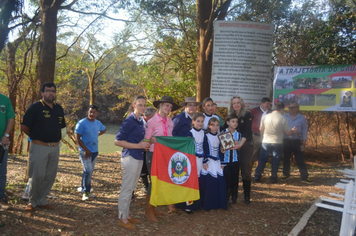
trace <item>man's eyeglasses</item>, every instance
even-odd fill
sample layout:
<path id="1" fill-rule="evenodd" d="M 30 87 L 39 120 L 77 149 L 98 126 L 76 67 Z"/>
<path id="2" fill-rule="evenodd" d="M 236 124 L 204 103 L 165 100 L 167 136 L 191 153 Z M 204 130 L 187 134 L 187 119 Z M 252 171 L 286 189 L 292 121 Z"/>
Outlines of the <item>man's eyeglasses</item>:
<path id="1" fill-rule="evenodd" d="M 51 93 L 56 93 L 56 90 L 44 90 L 44 92 Z"/>
<path id="2" fill-rule="evenodd" d="M 298 107 L 289 107 L 287 108 L 292 109 L 296 108 Z"/>

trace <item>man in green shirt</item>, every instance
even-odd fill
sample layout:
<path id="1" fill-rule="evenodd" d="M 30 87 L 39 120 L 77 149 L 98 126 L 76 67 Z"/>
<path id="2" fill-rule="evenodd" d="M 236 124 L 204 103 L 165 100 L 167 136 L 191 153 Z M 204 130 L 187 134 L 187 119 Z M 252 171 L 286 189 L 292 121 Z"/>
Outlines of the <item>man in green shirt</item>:
<path id="1" fill-rule="evenodd" d="M 0 93 L 0 135 L 1 139 L 0 144 L 0 208 L 7 208 L 7 197 L 5 191 L 6 179 L 7 169 L 8 147 L 10 143 L 9 138 L 15 122 L 14 119 L 15 115 L 10 99 L 6 96 Z"/>

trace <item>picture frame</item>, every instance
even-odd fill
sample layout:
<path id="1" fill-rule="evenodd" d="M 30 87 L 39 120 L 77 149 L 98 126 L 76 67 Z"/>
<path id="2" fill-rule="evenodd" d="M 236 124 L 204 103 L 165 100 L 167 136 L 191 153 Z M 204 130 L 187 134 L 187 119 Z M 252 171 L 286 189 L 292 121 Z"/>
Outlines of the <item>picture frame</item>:
<path id="1" fill-rule="evenodd" d="M 223 132 L 225 133 L 220 133 L 218 136 L 220 143 L 223 149 L 226 150 L 235 146 L 235 142 L 233 138 L 233 134 L 232 136 L 231 132 Z"/>

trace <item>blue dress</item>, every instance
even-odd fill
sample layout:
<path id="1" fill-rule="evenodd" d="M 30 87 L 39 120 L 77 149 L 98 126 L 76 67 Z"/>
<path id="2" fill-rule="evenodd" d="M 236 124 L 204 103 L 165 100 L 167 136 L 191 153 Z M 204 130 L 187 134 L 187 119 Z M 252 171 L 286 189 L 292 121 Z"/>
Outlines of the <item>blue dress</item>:
<path id="1" fill-rule="evenodd" d="M 227 208 L 226 189 L 226 183 L 221 166 L 220 158 L 222 154 L 220 151 L 220 143 L 217 134 L 207 133 L 205 137 L 203 145 L 205 157 L 202 164 L 208 163 L 208 169 L 206 170 L 202 168 L 200 176 L 200 187 L 201 200 L 202 208 L 206 210 L 217 209 L 221 208 L 226 209 Z"/>

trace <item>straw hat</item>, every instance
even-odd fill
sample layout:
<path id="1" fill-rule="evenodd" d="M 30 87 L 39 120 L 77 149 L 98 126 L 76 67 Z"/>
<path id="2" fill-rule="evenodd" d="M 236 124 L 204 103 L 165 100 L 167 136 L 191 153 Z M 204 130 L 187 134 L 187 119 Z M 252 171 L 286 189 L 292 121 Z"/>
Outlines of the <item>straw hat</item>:
<path id="1" fill-rule="evenodd" d="M 180 106 L 174 103 L 173 98 L 170 96 L 163 96 L 160 100 L 156 101 L 153 102 L 154 107 L 158 108 L 159 104 L 162 103 L 169 103 L 173 105 L 171 106 L 173 106 L 171 111 L 174 111 L 180 108 Z"/>
<path id="2" fill-rule="evenodd" d="M 196 103 L 196 98 L 194 97 L 186 97 L 184 102 L 182 102 L 178 105 L 182 106 L 186 106 L 188 102 L 189 103 L 195 103 L 197 107 L 198 106 L 202 104 L 203 103 L 197 102 Z"/>

